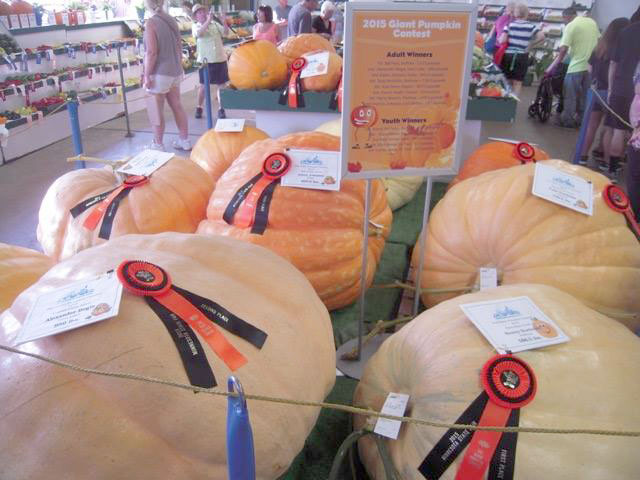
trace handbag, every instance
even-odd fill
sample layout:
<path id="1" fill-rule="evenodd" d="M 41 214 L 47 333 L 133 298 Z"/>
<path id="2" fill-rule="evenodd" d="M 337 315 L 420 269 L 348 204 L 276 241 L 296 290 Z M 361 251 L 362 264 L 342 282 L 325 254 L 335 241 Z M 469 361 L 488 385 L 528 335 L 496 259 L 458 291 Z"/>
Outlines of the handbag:
<path id="1" fill-rule="evenodd" d="M 503 59 L 508 46 L 508 38 L 507 41 L 506 41 L 499 45 L 499 46 L 495 53 L 493 58 L 496 65 L 501 65 Z"/>

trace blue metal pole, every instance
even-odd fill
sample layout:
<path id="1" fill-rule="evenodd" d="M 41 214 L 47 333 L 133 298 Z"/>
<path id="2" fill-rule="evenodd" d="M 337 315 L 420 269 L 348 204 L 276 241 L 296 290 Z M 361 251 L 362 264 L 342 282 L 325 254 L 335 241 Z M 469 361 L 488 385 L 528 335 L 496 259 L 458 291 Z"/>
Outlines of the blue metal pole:
<path id="1" fill-rule="evenodd" d="M 234 480 L 255 480 L 256 476 L 255 471 L 255 459 L 253 437 L 244 392 L 240 383 L 234 376 L 230 376 L 228 380 L 228 391 L 231 392 L 237 391 L 238 396 L 229 396 L 228 401 L 227 424 L 227 456 L 228 478 Z"/>
<path id="2" fill-rule="evenodd" d="M 578 164 L 580 159 L 588 128 L 591 114 L 593 109 L 594 101 L 594 96 L 590 87 L 587 92 L 586 107 L 583 116 L 578 138 L 575 152 L 572 164 Z"/>
<path id="3" fill-rule="evenodd" d="M 211 100 L 210 83 L 210 79 L 208 65 L 206 57 L 203 61 L 204 87 L 205 91 L 206 110 L 207 126 L 208 130 L 213 128 L 212 107 Z"/>
<path id="4" fill-rule="evenodd" d="M 67 107 L 69 114 L 71 128 L 72 138 L 75 154 L 79 155 L 83 154 L 83 150 L 79 120 L 78 109 L 79 104 L 77 100 L 72 100 L 68 102 Z M 86 168 L 85 161 L 75 161 L 75 169 L 81 169 Z"/>

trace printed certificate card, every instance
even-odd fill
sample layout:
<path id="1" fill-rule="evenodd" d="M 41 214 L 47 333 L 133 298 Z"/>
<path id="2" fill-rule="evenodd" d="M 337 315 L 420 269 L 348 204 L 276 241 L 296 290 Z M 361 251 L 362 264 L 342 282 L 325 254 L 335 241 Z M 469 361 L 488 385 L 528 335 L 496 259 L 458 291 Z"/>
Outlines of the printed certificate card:
<path id="1" fill-rule="evenodd" d="M 536 163 L 535 170 L 532 193 L 537 196 L 565 207 L 587 215 L 593 215 L 593 185 L 586 180 L 580 177 L 566 173 L 550 166 Z"/>
<path id="2" fill-rule="evenodd" d="M 459 305 L 465 314 L 498 352 L 504 354 L 509 352 L 514 353 L 543 347 L 570 341 L 566 334 L 548 317 L 541 311 L 528 296 L 508 298 Z"/>
<path id="3" fill-rule="evenodd" d="M 340 189 L 341 169 L 340 156 L 340 152 L 326 151 L 300 150 L 291 149 L 286 151 L 292 162 L 290 170 L 282 177 L 281 186 L 337 191 Z"/>
<path id="4" fill-rule="evenodd" d="M 17 345 L 48 336 L 53 335 L 117 316 L 122 293 L 122 285 L 114 271 L 92 278 L 79 281 L 56 290 L 45 293 L 37 299 L 29 312 L 16 341 Z"/>

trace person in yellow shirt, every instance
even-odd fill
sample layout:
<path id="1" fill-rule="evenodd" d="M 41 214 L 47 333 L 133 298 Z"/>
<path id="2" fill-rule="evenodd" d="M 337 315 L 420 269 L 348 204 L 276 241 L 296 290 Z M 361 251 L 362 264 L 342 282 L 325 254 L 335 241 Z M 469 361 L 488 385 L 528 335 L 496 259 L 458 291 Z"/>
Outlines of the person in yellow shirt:
<path id="1" fill-rule="evenodd" d="M 588 62 L 601 34 L 594 19 L 584 16 L 577 16 L 576 10 L 571 6 L 563 11 L 563 19 L 567 24 L 563 33 L 558 54 L 546 71 L 546 75 L 551 75 L 568 54 L 571 60 L 565 77 L 563 89 L 564 103 L 564 108 L 560 118 L 556 120 L 556 125 L 571 128 L 578 128 L 581 123 L 585 107 L 587 91 L 590 84 L 590 77 L 588 69 Z"/>
<path id="2" fill-rule="evenodd" d="M 229 82 L 227 59 L 222 40 L 222 35 L 228 33 L 228 27 L 223 17 L 221 21 L 224 25 L 217 24 L 211 11 L 207 12 L 207 8 L 199 4 L 194 4 L 192 10 L 195 21 L 192 26 L 192 33 L 196 41 L 197 61 L 202 64 L 199 74 L 200 85 L 198 91 L 198 99 L 195 118 L 202 118 L 205 94 L 204 77 L 204 68 L 208 68 L 210 84 L 215 86 L 215 92 L 219 107 L 218 118 L 226 118 L 225 112 L 220 101 L 220 87 Z"/>

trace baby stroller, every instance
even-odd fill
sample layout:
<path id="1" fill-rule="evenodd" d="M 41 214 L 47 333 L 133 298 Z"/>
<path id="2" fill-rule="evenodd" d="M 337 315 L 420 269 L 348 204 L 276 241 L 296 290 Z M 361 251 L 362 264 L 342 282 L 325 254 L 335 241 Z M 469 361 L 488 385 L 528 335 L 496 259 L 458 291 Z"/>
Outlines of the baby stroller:
<path id="1" fill-rule="evenodd" d="M 530 106 L 528 110 L 529 116 L 533 118 L 537 117 L 542 124 L 547 121 L 551 115 L 553 108 L 554 100 L 554 96 L 558 97 L 556 108 L 557 113 L 563 112 L 563 87 L 564 79 L 567 69 L 566 64 L 561 64 L 552 75 L 545 75 L 542 79 L 538 88 L 535 99 Z"/>

